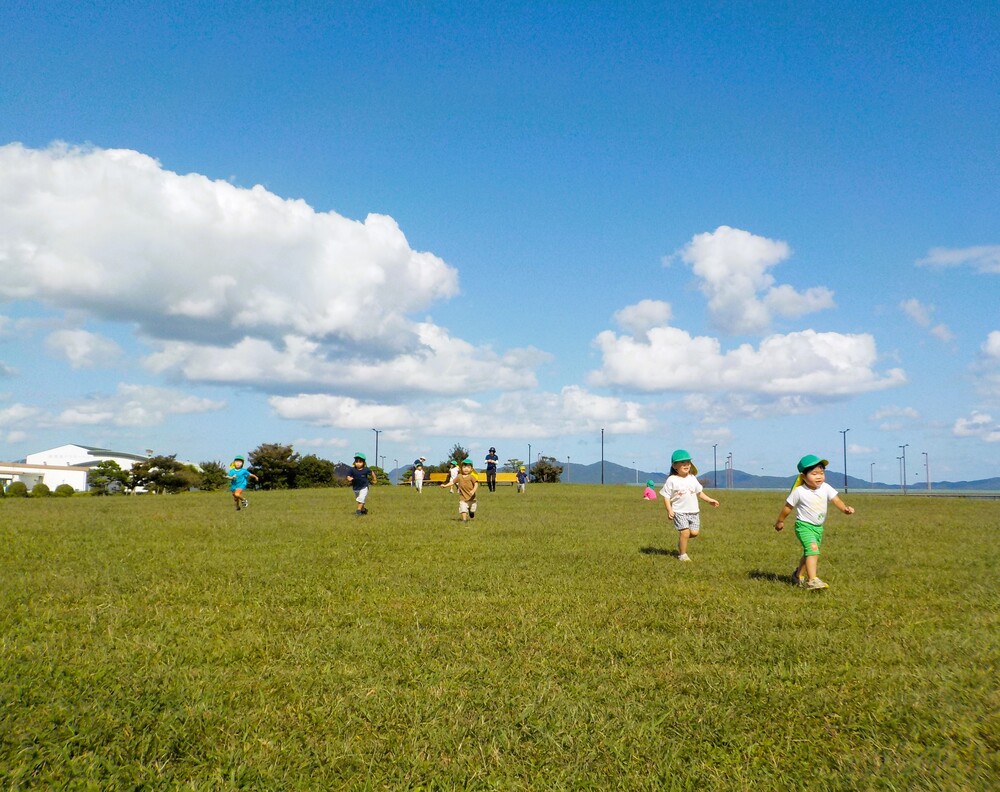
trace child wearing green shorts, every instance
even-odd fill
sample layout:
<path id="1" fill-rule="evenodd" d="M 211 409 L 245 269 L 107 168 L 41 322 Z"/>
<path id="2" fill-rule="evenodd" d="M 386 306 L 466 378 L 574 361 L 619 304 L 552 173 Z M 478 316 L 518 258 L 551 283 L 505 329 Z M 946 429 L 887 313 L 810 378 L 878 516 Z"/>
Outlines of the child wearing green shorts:
<path id="1" fill-rule="evenodd" d="M 827 584 L 818 578 L 817 571 L 828 502 L 832 504 L 845 514 L 850 515 L 855 513 L 854 508 L 843 503 L 835 489 L 825 482 L 825 469 L 829 462 L 814 455 L 806 455 L 797 464 L 799 475 L 774 525 L 776 531 L 783 531 L 785 518 L 794 510 L 796 514 L 795 529 L 796 535 L 803 547 L 803 555 L 792 574 L 792 581 L 798 585 L 816 590 L 829 588 Z"/>

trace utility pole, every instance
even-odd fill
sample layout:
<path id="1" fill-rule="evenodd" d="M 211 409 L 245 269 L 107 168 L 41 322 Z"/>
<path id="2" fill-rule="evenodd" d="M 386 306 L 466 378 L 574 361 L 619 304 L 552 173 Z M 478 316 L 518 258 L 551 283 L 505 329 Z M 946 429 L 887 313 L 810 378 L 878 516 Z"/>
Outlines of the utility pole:
<path id="1" fill-rule="evenodd" d="M 717 489 L 718 488 L 717 475 L 717 444 L 713 444 L 713 468 L 714 488 Z"/>
<path id="2" fill-rule="evenodd" d="M 899 446 L 902 450 L 902 484 L 903 494 L 906 495 L 906 462 L 905 449 L 910 444 L 904 444 Z"/>
<path id="3" fill-rule="evenodd" d="M 851 429 L 839 430 L 843 437 L 843 447 L 844 469 L 844 492 L 847 493 L 848 489 L 847 459 L 846 435 Z"/>

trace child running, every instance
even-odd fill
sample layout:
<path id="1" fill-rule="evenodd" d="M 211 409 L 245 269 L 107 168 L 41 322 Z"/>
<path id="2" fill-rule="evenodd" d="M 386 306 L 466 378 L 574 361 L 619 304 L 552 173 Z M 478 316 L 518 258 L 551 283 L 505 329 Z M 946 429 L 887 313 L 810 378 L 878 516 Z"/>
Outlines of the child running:
<path id="1" fill-rule="evenodd" d="M 479 482 L 474 471 L 472 461 L 469 457 L 462 461 L 461 470 L 454 481 L 454 486 L 458 487 L 459 499 L 459 512 L 462 522 L 475 518 L 477 507 L 476 495 L 479 486 Z M 440 485 L 443 487 L 450 486 L 452 482 L 447 482 Z"/>
<path id="2" fill-rule="evenodd" d="M 814 455 L 806 455 L 799 460 L 797 467 L 799 474 L 774 525 L 775 530 L 781 532 L 784 528 L 784 520 L 794 510 L 796 514 L 795 531 L 803 549 L 803 555 L 792 574 L 792 583 L 813 590 L 827 589 L 828 585 L 817 577 L 819 558 L 828 503 L 832 503 L 846 515 L 855 514 L 854 508 L 845 505 L 834 488 L 825 482 L 825 469 L 829 462 Z"/>
<path id="3" fill-rule="evenodd" d="M 691 562 L 687 549 L 689 539 L 699 535 L 700 523 L 699 499 L 715 507 L 720 505 L 718 501 L 704 493 L 703 488 L 697 478 L 697 469 L 694 465 L 690 454 L 681 448 L 672 453 L 671 462 L 671 472 L 660 492 L 664 497 L 668 516 L 673 522 L 678 534 L 678 561 Z"/>
<path id="4" fill-rule="evenodd" d="M 376 480 L 373 472 L 367 467 L 365 454 L 358 452 L 354 455 L 353 468 L 347 477 L 352 486 L 357 504 L 355 515 L 359 517 L 367 515 L 368 510 L 365 504 L 369 489 L 369 484 L 373 484 Z"/>
<path id="5" fill-rule="evenodd" d="M 235 503 L 235 507 L 237 511 L 248 507 L 248 501 L 243 495 L 249 479 L 258 480 L 257 476 L 244 467 L 245 460 L 242 455 L 237 455 L 234 459 L 226 477 L 231 481 L 230 490 Z"/>

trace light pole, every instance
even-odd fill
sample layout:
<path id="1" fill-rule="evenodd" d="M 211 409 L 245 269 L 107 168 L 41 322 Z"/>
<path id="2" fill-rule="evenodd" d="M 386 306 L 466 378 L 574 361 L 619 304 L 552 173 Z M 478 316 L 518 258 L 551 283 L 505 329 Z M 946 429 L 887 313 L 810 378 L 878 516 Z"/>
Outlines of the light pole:
<path id="1" fill-rule="evenodd" d="M 398 485 L 399 467 L 398 459 L 394 459 L 394 465 L 395 481 L 394 483 Z"/>
<path id="2" fill-rule="evenodd" d="M 729 452 L 726 461 L 726 488 L 731 490 L 733 484 L 732 452 Z"/>
<path id="3" fill-rule="evenodd" d="M 906 463 L 905 450 L 908 444 L 904 444 L 899 446 L 902 450 L 902 471 L 903 493 L 905 496 L 906 492 Z"/>
<path id="4" fill-rule="evenodd" d="M 873 490 L 874 488 L 874 473 L 873 475 L 874 462 L 870 462 L 870 485 Z"/>
<path id="5" fill-rule="evenodd" d="M 905 493 L 905 481 L 903 478 L 902 456 L 897 457 L 898 466 L 899 470 L 898 470 L 900 478 L 902 491 Z"/>
<path id="6" fill-rule="evenodd" d="M 375 433 L 376 440 L 375 451 L 375 458 L 374 460 L 377 465 L 379 457 L 379 436 L 382 430 L 374 429 L 371 430 Z"/>
<path id="7" fill-rule="evenodd" d="M 843 447 L 844 469 L 844 492 L 846 493 L 848 490 L 847 458 L 846 441 L 846 435 L 851 429 L 839 430 L 843 437 Z"/>
<path id="8" fill-rule="evenodd" d="M 566 483 L 570 483 L 570 457 L 571 456 L 567 455 L 566 476 Z"/>
<path id="9" fill-rule="evenodd" d="M 922 453 L 924 457 L 924 461 L 926 480 L 926 486 L 928 491 L 932 490 L 931 489 L 931 484 L 929 470 L 929 457 L 926 451 Z"/>
<path id="10" fill-rule="evenodd" d="M 633 466 L 635 470 L 635 483 L 637 486 L 638 482 L 638 471 L 635 460 L 633 460 Z"/>
<path id="11" fill-rule="evenodd" d="M 602 427 L 601 432 L 601 483 L 603 486 L 605 482 L 604 459 L 604 430 Z"/>
<path id="12" fill-rule="evenodd" d="M 381 458 L 382 461 L 380 466 L 384 474 L 385 461 L 385 457 L 384 454 Z"/>
<path id="13" fill-rule="evenodd" d="M 713 470 L 714 488 L 717 489 L 718 488 L 717 477 L 717 444 L 713 444 Z"/>

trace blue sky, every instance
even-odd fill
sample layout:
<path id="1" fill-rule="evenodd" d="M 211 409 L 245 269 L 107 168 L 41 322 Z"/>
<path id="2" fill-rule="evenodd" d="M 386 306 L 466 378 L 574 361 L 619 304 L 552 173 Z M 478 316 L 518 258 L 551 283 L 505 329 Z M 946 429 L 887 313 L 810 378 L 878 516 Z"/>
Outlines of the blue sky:
<path id="1" fill-rule="evenodd" d="M 731 454 L 735 467 L 753 473 L 790 474 L 801 454 L 821 453 L 841 471 L 846 428 L 849 473 L 897 484 L 904 443 L 909 481 L 958 480 L 1000 476 L 1000 8 L 994 3 L 610 3 L 460 3 L 184 3 L 4 4 L 0 15 L 0 459 L 72 442 L 204 462 L 278 442 L 337 461 L 378 446 L 388 468 L 422 455 L 435 462 L 461 441 L 480 459 L 493 444 L 503 459 L 542 454 L 584 463 L 607 460 L 665 470 L 673 448 L 686 447 L 704 472 Z"/>

